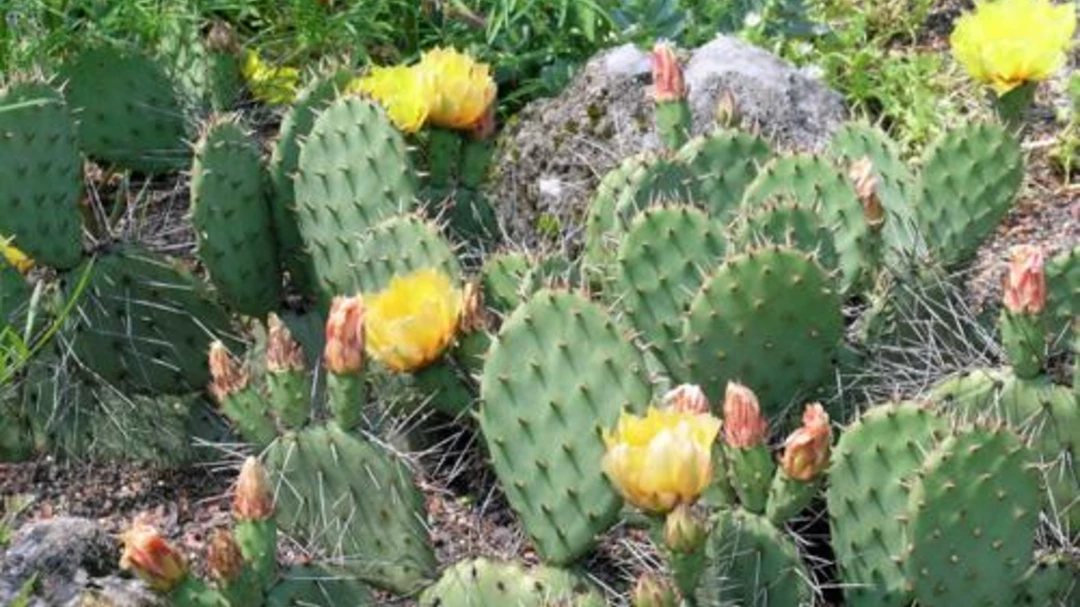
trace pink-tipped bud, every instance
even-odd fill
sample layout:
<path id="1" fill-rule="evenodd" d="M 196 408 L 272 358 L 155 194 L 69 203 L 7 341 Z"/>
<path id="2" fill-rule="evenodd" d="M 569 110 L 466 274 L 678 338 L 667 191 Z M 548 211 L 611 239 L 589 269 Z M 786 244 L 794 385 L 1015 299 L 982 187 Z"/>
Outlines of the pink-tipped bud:
<path id="1" fill-rule="evenodd" d="M 878 182 L 872 161 L 869 157 L 865 157 L 852 164 L 849 173 L 849 177 L 862 204 L 867 223 L 873 228 L 881 227 L 885 220 L 885 211 L 877 192 Z"/>
<path id="2" fill-rule="evenodd" d="M 703 391 L 699 386 L 691 384 L 682 384 L 671 390 L 666 393 L 663 398 L 663 403 L 665 407 L 684 413 L 701 414 L 706 414 L 710 412 L 710 406 L 707 397 Z"/>
<path id="3" fill-rule="evenodd" d="M 780 465 L 789 478 L 805 482 L 812 480 L 825 471 L 829 462 L 831 439 L 831 429 L 829 417 L 820 404 L 814 403 L 807 406 L 803 416 L 803 426 L 796 430 L 786 439 Z"/>
<path id="4" fill-rule="evenodd" d="M 756 395 L 747 387 L 735 382 L 729 382 L 726 388 L 725 399 L 723 407 L 724 417 L 723 423 L 725 442 L 729 447 L 743 449 L 755 447 L 764 443 L 767 436 L 767 423 L 760 413 L 760 407 Z"/>
<path id="5" fill-rule="evenodd" d="M 273 502 L 273 495 L 265 469 L 255 457 L 249 457 L 243 465 L 238 479 L 233 504 L 233 514 L 240 521 L 256 521 L 267 520 L 273 516 L 274 509 Z"/>
<path id="6" fill-rule="evenodd" d="M 212 578 L 219 582 L 230 582 L 239 578 L 243 571 L 244 563 L 242 554 L 232 534 L 228 530 L 219 528 L 215 530 L 209 543 L 207 555 L 207 569 Z"/>
<path id="7" fill-rule="evenodd" d="M 669 102 L 686 98 L 687 92 L 682 69 L 671 45 L 664 43 L 657 43 L 654 47 L 652 54 L 652 69 L 654 89 L 653 94 L 655 102 Z"/>
<path id="8" fill-rule="evenodd" d="M 327 369 L 338 375 L 357 373 L 363 369 L 365 344 L 364 321 L 365 310 L 363 299 L 359 294 L 353 297 L 335 297 L 332 302 L 330 314 L 326 327 L 326 344 L 324 352 L 324 363 Z"/>
<path id="9" fill-rule="evenodd" d="M 676 607 L 679 603 L 679 596 L 671 582 L 650 573 L 646 573 L 641 576 L 636 583 L 633 592 L 631 603 L 633 607 Z"/>
<path id="10" fill-rule="evenodd" d="M 460 331 L 465 334 L 488 329 L 488 319 L 487 310 L 483 301 L 483 292 L 479 282 L 473 281 L 466 284 L 462 298 L 463 303 L 460 324 Z"/>
<path id="11" fill-rule="evenodd" d="M 1004 305 L 1011 313 L 1038 315 L 1044 310 L 1046 299 L 1046 285 L 1044 269 L 1045 255 L 1041 247 L 1033 245 L 1020 245 L 1013 248 L 1007 274 L 1004 281 Z"/>
<path id="12" fill-rule="evenodd" d="M 704 543 L 707 535 L 704 523 L 699 516 L 695 514 L 691 506 L 687 504 L 680 504 L 676 509 L 669 513 L 666 518 L 664 528 L 664 544 L 675 553 L 692 554 L 700 550 Z"/>
<path id="13" fill-rule="evenodd" d="M 234 358 L 221 341 L 215 341 L 211 346 L 209 354 L 209 364 L 212 381 L 209 388 L 211 393 L 217 401 L 221 402 L 227 397 L 246 388 L 249 382 L 249 375 Z"/>
<path id="14" fill-rule="evenodd" d="M 188 570 L 183 558 L 159 533 L 154 527 L 137 519 L 129 530 L 121 535 L 124 548 L 120 563 L 122 569 L 133 571 L 156 591 L 166 592 L 174 588 L 187 576 Z"/>
<path id="15" fill-rule="evenodd" d="M 292 337 L 288 329 L 276 314 L 270 313 L 268 320 L 267 371 L 274 373 L 296 371 L 303 371 L 305 367 L 305 361 L 302 348 Z"/>

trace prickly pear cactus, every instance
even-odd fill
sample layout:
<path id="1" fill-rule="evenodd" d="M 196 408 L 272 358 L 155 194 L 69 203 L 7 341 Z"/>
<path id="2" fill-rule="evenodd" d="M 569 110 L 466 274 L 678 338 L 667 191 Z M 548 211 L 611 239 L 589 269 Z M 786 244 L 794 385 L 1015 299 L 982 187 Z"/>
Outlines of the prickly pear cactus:
<path id="1" fill-rule="evenodd" d="M 202 389 L 208 382 L 207 354 L 211 342 L 217 338 L 232 344 L 230 320 L 227 314 L 209 298 L 197 280 L 168 260 L 134 247 L 126 247 L 84 262 L 93 265 L 92 276 L 70 320 L 67 336 L 77 359 L 101 379 L 139 391 L 162 393 L 177 393 Z M 79 266 L 67 282 L 68 295 L 73 296 L 77 280 L 84 266 Z"/>
<path id="2" fill-rule="evenodd" d="M 947 133 L 926 153 L 914 209 L 919 226 L 939 262 L 948 266 L 967 262 L 982 242 L 991 234 L 1008 212 L 1020 188 L 1024 172 L 1024 162 L 1019 142 L 997 124 L 972 124 Z"/>
<path id="3" fill-rule="evenodd" d="M 1039 490 L 1037 473 L 1031 469 L 1033 458 L 1017 437 L 1009 431 L 976 429 L 946 439 L 923 464 L 909 496 L 908 509 L 910 513 L 908 571 L 916 599 L 923 605 L 969 605 L 1012 606 L 1013 587 L 1022 579 L 1033 551 L 1039 515 Z"/>
<path id="4" fill-rule="evenodd" d="M 928 409 L 914 404 L 902 403 L 877 406 L 867 411 L 842 433 L 831 457 L 827 503 L 832 537 L 841 579 L 845 582 L 844 592 L 846 603 L 854 607 L 906 607 L 912 600 L 906 577 L 908 536 L 903 522 L 907 517 L 911 481 L 926 457 L 944 436 L 948 423 Z"/>
<path id="5" fill-rule="evenodd" d="M 355 281 L 361 292 L 368 293 L 376 292 L 386 287 L 393 277 L 426 268 L 436 268 L 447 274 L 454 283 L 460 280 L 461 270 L 450 244 L 443 238 L 436 225 L 414 216 L 404 215 L 391 218 L 379 223 L 357 237 L 355 264 Z"/>
<path id="6" fill-rule="evenodd" d="M 218 117 L 208 123 L 196 145 L 191 180 L 192 218 L 196 231 L 199 255 L 209 272 L 211 280 L 225 300 L 240 313 L 251 316 L 262 316 L 276 307 L 280 300 L 281 278 L 278 272 L 277 248 L 272 233 L 271 215 L 267 200 L 267 179 L 261 160 L 257 142 L 238 122 L 237 117 Z"/>
<path id="7" fill-rule="evenodd" d="M 567 571 L 544 566 L 528 569 L 516 563 L 491 561 L 485 557 L 457 563 L 446 570 L 438 581 L 422 593 L 419 601 L 420 607 L 484 607 L 500 605 L 512 607 L 602 607 L 606 604 L 602 596 L 583 579 Z"/>
<path id="8" fill-rule="evenodd" d="M 295 181 L 298 225 L 306 250 L 310 253 L 323 295 L 349 294 L 358 288 L 353 265 L 357 237 L 387 218 L 410 209 L 415 203 L 417 186 L 401 134 L 375 104 L 357 97 L 342 97 L 333 102 L 318 115 L 306 141 L 302 144 Z"/>
<path id="9" fill-rule="evenodd" d="M 617 518 L 622 501 L 598 466 L 606 449 L 600 432 L 614 425 L 623 409 L 641 412 L 651 399 L 651 389 L 643 377 L 645 366 L 640 353 L 622 335 L 602 308 L 575 294 L 541 290 L 517 309 L 504 323 L 489 352 L 481 383 L 480 425 L 498 477 L 510 503 L 547 562 L 565 564 L 582 555 Z"/>
<path id="10" fill-rule="evenodd" d="M 648 209 L 635 217 L 619 250 L 616 298 L 643 339 L 656 354 L 671 375 L 681 380 L 686 378 L 682 349 L 682 320 L 694 295 L 699 289 L 707 272 L 724 258 L 725 241 L 718 228 L 703 211 L 685 205 Z"/>
<path id="11" fill-rule="evenodd" d="M 522 284 L 534 263 L 525 252 L 505 252 L 492 255 L 487 257 L 481 270 L 481 283 L 483 288 L 485 304 L 491 309 L 501 314 L 507 314 L 514 310 L 523 301 Z"/>
<path id="12" fill-rule="evenodd" d="M 687 166 L 692 178 L 692 187 L 696 200 L 715 220 L 726 224 L 738 210 L 747 188 L 753 182 L 759 171 L 773 156 L 767 143 L 758 137 L 737 131 L 720 131 L 715 133 L 696 137 L 683 146 L 674 156 L 677 161 Z"/>
<path id="13" fill-rule="evenodd" d="M 618 200 L 631 183 L 631 176 L 644 167 L 649 161 L 650 157 L 645 154 L 639 154 L 625 159 L 602 178 L 592 199 L 589 204 L 586 222 L 586 231 L 583 258 L 585 264 L 600 271 L 612 261 L 622 236 L 616 229 L 615 211 Z"/>
<path id="14" fill-rule="evenodd" d="M 0 259 L 0 330 L 10 324 L 17 333 L 22 329 L 17 319 L 18 314 L 23 310 L 30 298 L 30 289 L 24 278 L 16 269 Z"/>
<path id="15" fill-rule="evenodd" d="M 190 165 L 191 152 L 187 142 L 192 132 L 180 88 L 157 62 L 135 51 L 109 46 L 100 46 L 80 51 L 62 68 L 62 75 L 67 81 L 64 91 L 68 104 L 78 117 L 78 137 L 81 149 L 89 156 L 133 170 L 152 173 L 183 169 Z"/>
<path id="16" fill-rule="evenodd" d="M 766 248 L 731 257 L 708 278 L 690 306 L 684 333 L 689 377 L 701 385 L 712 401 L 722 401 L 728 381 L 737 381 L 750 387 L 759 397 L 763 413 L 770 418 L 777 416 L 797 398 L 808 399 L 830 376 L 843 334 L 840 296 L 825 271 L 807 254 L 786 248 Z"/>
<path id="17" fill-rule="evenodd" d="M 293 567 L 283 573 L 281 578 L 266 596 L 265 607 L 300 607 L 310 605 L 317 605 L 325 607 L 375 607 L 377 603 L 370 590 L 362 584 L 349 578 L 348 573 L 332 571 L 319 566 L 303 565 Z"/>
<path id="18" fill-rule="evenodd" d="M 1019 607 L 1067 607 L 1075 604 L 1075 600 L 1080 592 L 1080 563 L 1075 556 L 1064 554 L 1048 554 L 1038 558 L 1028 570 L 1018 586 L 1013 604 Z"/>
<path id="19" fill-rule="evenodd" d="M 736 233 L 733 239 L 737 250 L 743 251 L 768 245 L 788 246 L 814 255 L 823 268 L 830 271 L 838 269 L 839 261 L 835 250 L 833 233 L 822 223 L 819 207 L 781 200 L 771 203 L 767 203 L 748 210 L 748 214 L 738 220 L 735 227 Z"/>
<path id="20" fill-rule="evenodd" d="M 1054 332 L 1074 321 L 1080 309 L 1080 244 L 1057 255 L 1048 261 L 1045 267 L 1048 313 L 1055 320 L 1055 324 L 1051 327 Z"/>
<path id="21" fill-rule="evenodd" d="M 687 166 L 674 160 L 661 157 L 655 157 L 634 171 L 629 177 L 629 184 L 622 191 L 615 203 L 615 227 L 621 230 L 641 211 L 660 204 L 690 204 L 695 202 L 696 194 L 694 190 L 695 181 Z"/>
<path id="22" fill-rule="evenodd" d="M 811 577 L 801 561 L 794 543 L 764 518 L 741 509 L 725 510 L 717 512 L 715 525 L 707 544 L 708 569 L 702 576 L 702 583 L 696 594 L 698 604 L 707 605 L 735 604 L 747 607 L 809 607 L 813 604 L 814 590 Z"/>
<path id="23" fill-rule="evenodd" d="M 82 254 L 79 203 L 82 180 L 82 163 L 75 137 L 75 123 L 61 94 L 53 87 L 43 82 L 28 81 L 12 84 L 0 92 L 0 182 L 0 237 L 14 237 L 16 246 L 39 263 L 63 269 L 69 268 L 79 263 Z"/>

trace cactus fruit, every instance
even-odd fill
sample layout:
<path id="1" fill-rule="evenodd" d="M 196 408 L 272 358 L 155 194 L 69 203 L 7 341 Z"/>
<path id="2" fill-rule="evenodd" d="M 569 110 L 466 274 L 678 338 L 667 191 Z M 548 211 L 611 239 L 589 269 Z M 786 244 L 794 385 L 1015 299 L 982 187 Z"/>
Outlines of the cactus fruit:
<path id="1" fill-rule="evenodd" d="M 360 291 L 366 294 L 378 292 L 388 286 L 392 278 L 428 268 L 439 269 L 455 283 L 460 280 L 461 270 L 451 245 L 442 237 L 435 225 L 413 216 L 405 215 L 390 218 L 373 226 L 368 230 L 357 235 L 355 274 L 355 283 Z"/>
<path id="2" fill-rule="evenodd" d="M 699 289 L 707 271 L 723 259 L 725 244 L 723 236 L 705 213 L 693 207 L 661 207 L 644 211 L 634 219 L 619 250 L 616 297 L 643 339 L 662 362 L 670 375 L 681 381 L 687 377 L 682 354 L 682 320 L 694 295 Z"/>
<path id="3" fill-rule="evenodd" d="M 298 226 L 306 248 L 310 255 L 324 296 L 347 294 L 357 290 L 353 261 L 356 257 L 356 237 L 389 217 L 408 210 L 415 204 L 417 186 L 402 136 L 377 106 L 357 97 L 340 97 L 318 115 L 306 141 L 302 144 L 295 181 Z"/>
<path id="4" fill-rule="evenodd" d="M 374 585 L 402 593 L 418 591 L 434 573 L 435 562 L 423 520 L 423 497 L 413 485 L 407 467 L 387 451 L 345 432 L 333 425 L 310 427 L 294 434 L 286 434 L 270 446 L 266 459 L 272 483 L 277 489 L 278 524 L 287 531 L 313 539 L 362 579 Z"/>
<path id="5" fill-rule="evenodd" d="M 67 81 L 65 96 L 78 121 L 77 133 L 81 149 L 89 156 L 133 170 L 150 173 L 182 169 L 190 165 L 190 148 L 185 141 L 193 134 L 179 88 L 169 77 L 161 66 L 149 57 L 134 51 L 111 46 L 99 46 L 81 51 L 63 67 L 62 74 Z"/>
<path id="6" fill-rule="evenodd" d="M 911 480 L 947 428 L 947 422 L 927 409 L 913 404 L 902 403 L 877 406 L 867 411 L 841 434 L 831 459 L 827 503 L 834 548 L 844 589 L 846 603 L 854 607 L 903 607 L 911 603 L 906 574 L 906 550 L 909 543 L 905 525 L 901 523 L 907 515 Z"/>
<path id="7" fill-rule="evenodd" d="M 555 607 L 602 607 L 606 604 L 601 594 L 594 589 L 583 579 L 567 571 L 545 566 L 528 569 L 516 563 L 494 561 L 484 558 L 458 562 L 446 570 L 438 581 L 422 593 L 419 599 L 419 607 Z"/>
<path id="8" fill-rule="evenodd" d="M 66 270 L 80 262 L 82 254 L 82 236 L 79 206 L 82 178 L 81 159 L 75 137 L 75 123 L 61 94 L 51 86 L 42 82 L 28 81 L 10 85 L 0 93 L 0 139 L 0 181 L 4 186 L 0 191 L 0 237 L 14 237 L 16 246 L 37 262 Z"/>
<path id="9" fill-rule="evenodd" d="M 913 206 L 919 226 L 929 244 L 934 250 L 936 259 L 947 267 L 968 261 L 985 238 L 989 236 L 1009 211 L 1021 185 L 1024 173 L 1024 161 L 1019 142 L 1000 126 L 991 124 L 973 124 L 947 133 L 927 152 L 918 187 L 917 201 Z"/>
<path id="10" fill-rule="evenodd" d="M 704 388 L 712 401 L 722 398 L 728 381 L 736 381 L 752 388 L 761 400 L 762 410 L 769 418 L 779 415 L 797 397 L 807 397 L 827 380 L 832 370 L 843 333 L 843 323 L 839 296 L 825 272 L 811 257 L 801 252 L 780 248 L 766 248 L 731 257 L 709 277 L 691 305 L 684 330 L 688 375 Z"/>
<path id="11" fill-rule="evenodd" d="M 739 209 L 747 188 L 755 179 L 759 171 L 772 157 L 772 152 L 766 142 L 758 137 L 735 131 L 722 131 L 711 134 L 695 137 L 676 153 L 675 159 L 688 167 L 693 179 L 692 189 L 696 194 L 696 200 L 716 221 L 726 224 Z"/>
<path id="12" fill-rule="evenodd" d="M 258 144 L 239 123 L 237 117 L 216 117 L 207 124 L 195 147 L 191 179 L 192 219 L 196 230 L 199 256 L 209 271 L 211 280 L 224 299 L 241 314 L 261 317 L 276 307 L 280 299 L 281 279 L 278 273 L 277 250 L 272 231 L 271 216 L 266 194 L 267 178 L 261 162 Z"/>
<path id="13" fill-rule="evenodd" d="M 71 345 L 78 360 L 105 381 L 126 386 L 135 390 L 159 393 L 177 393 L 204 388 L 209 379 L 205 357 L 213 339 L 229 339 L 231 327 L 228 315 L 208 297 L 196 279 L 168 260 L 134 247 L 126 247 L 104 254 L 85 263 L 93 264 L 92 275 L 75 312 L 71 316 Z M 73 296 L 76 285 L 68 284 L 69 296 Z"/>
<path id="14" fill-rule="evenodd" d="M 651 398 L 651 389 L 643 376 L 645 364 L 640 353 L 623 337 L 603 309 L 575 294 L 541 290 L 517 309 L 504 323 L 489 352 L 481 383 L 482 406 L 478 417 L 496 471 L 510 503 L 547 562 L 565 564 L 585 553 L 618 516 L 621 501 L 598 465 L 606 451 L 601 431 L 614 426 L 624 408 L 641 414 Z"/>
<path id="15" fill-rule="evenodd" d="M 814 590 L 809 572 L 803 566 L 794 543 L 765 519 L 739 509 L 725 510 L 717 512 L 715 525 L 707 545 L 708 567 L 702 577 L 703 582 L 696 593 L 697 603 L 701 605 L 721 605 L 733 600 L 735 604 L 746 607 L 808 607 L 813 604 Z"/>
<path id="16" fill-rule="evenodd" d="M 915 480 L 908 500 L 910 553 L 905 556 L 916 599 L 923 605 L 1012 605 L 1012 590 L 1024 574 L 1033 550 L 1039 515 L 1039 495 L 1037 474 L 1031 468 L 1032 456 L 1015 435 L 1005 430 L 994 431 L 975 429 L 959 435 L 948 437 L 924 463 Z"/>
<path id="17" fill-rule="evenodd" d="M 785 202 L 782 198 L 775 202 L 766 203 L 748 210 L 747 214 L 739 220 L 733 242 L 737 244 L 737 250 L 745 250 L 771 244 L 791 247 L 813 254 L 824 269 L 831 271 L 838 269 L 839 262 L 835 251 L 833 234 L 822 222 L 820 210 L 817 205 L 811 206 L 794 202 Z"/>

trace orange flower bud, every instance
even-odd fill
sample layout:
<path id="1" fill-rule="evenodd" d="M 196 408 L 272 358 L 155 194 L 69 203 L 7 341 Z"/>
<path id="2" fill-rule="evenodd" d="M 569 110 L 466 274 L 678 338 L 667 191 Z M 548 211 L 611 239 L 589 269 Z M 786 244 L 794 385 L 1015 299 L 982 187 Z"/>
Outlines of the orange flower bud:
<path id="1" fill-rule="evenodd" d="M 129 530 L 120 536 L 125 547 L 120 562 L 120 568 L 133 571 L 156 591 L 166 592 L 177 586 L 188 575 L 187 567 L 182 557 L 159 533 L 155 528 L 137 519 Z"/>
<path id="2" fill-rule="evenodd" d="M 864 215 L 869 225 L 875 228 L 881 226 L 885 220 L 885 211 L 877 193 L 878 179 L 874 172 L 874 167 L 869 157 L 865 157 L 851 165 L 849 176 L 853 183 L 855 189 L 864 209 Z"/>
<path id="3" fill-rule="evenodd" d="M 207 559 L 208 571 L 213 578 L 220 582 L 229 582 L 235 580 L 242 574 L 244 563 L 242 554 L 231 533 L 224 529 L 217 529 L 212 536 L 208 548 Z"/>
<path id="4" fill-rule="evenodd" d="M 234 514 L 238 520 L 251 521 L 267 520 L 273 516 L 274 509 L 273 502 L 273 496 L 268 478 L 265 469 L 255 457 L 249 457 L 245 462 L 240 472 L 234 497 L 233 508 Z"/>
<path id="5" fill-rule="evenodd" d="M 364 325 L 365 310 L 363 298 L 359 295 L 352 297 L 337 297 L 333 299 L 330 313 L 326 328 L 326 344 L 324 352 L 324 365 L 333 373 L 341 375 L 359 372 L 363 368 L 365 340 Z"/>
<path id="6" fill-rule="evenodd" d="M 823 472 L 828 465 L 831 442 L 831 430 L 829 417 L 820 404 L 812 403 L 806 407 L 803 418 L 803 426 L 792 433 L 785 441 L 781 464 L 782 469 L 792 479 L 803 481 L 810 481 Z"/>
<path id="7" fill-rule="evenodd" d="M 227 397 L 246 388 L 249 382 L 249 375 L 234 358 L 221 341 L 215 341 L 211 346 L 209 356 L 209 365 L 212 379 L 209 390 L 219 403 Z"/>
<path id="8" fill-rule="evenodd" d="M 1004 281 L 1004 305 L 1013 314 L 1040 314 L 1044 308 L 1046 300 L 1046 286 L 1044 270 L 1045 254 L 1040 247 L 1033 245 L 1020 245 L 1012 249 L 1008 272 Z"/>
<path id="9" fill-rule="evenodd" d="M 663 405 L 681 413 L 702 414 L 706 414 L 710 412 L 710 406 L 707 398 L 703 391 L 699 386 L 691 384 L 683 384 L 667 392 L 663 398 Z"/>
<path id="10" fill-rule="evenodd" d="M 743 449 L 755 447 L 764 443 L 767 435 L 767 422 L 761 415 L 758 401 L 755 394 L 747 387 L 735 382 L 729 382 L 726 389 L 725 400 L 723 407 L 724 417 L 724 434 L 725 442 L 729 447 Z"/>
<path id="11" fill-rule="evenodd" d="M 654 88 L 654 100 L 658 102 L 666 102 L 679 100 L 685 98 L 687 93 L 682 70 L 673 48 L 668 43 L 656 43 L 652 55 L 652 69 Z"/>
<path id="12" fill-rule="evenodd" d="M 267 368 L 269 372 L 303 371 L 305 367 L 305 361 L 302 348 L 292 337 L 288 329 L 276 314 L 271 313 L 268 319 Z"/>

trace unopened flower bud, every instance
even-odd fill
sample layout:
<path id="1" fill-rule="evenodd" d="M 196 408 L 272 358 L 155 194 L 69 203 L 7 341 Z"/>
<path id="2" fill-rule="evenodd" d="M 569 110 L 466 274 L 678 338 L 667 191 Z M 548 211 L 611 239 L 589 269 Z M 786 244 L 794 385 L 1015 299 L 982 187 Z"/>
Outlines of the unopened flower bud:
<path id="1" fill-rule="evenodd" d="M 828 466 L 831 442 L 831 430 L 829 417 L 820 404 L 814 403 L 807 406 L 803 416 L 803 426 L 796 430 L 786 439 L 780 465 L 789 478 L 802 481 L 810 481 L 825 471 Z"/>
<path id="2" fill-rule="evenodd" d="M 652 69 L 654 88 L 653 94 L 655 102 L 666 102 L 679 100 L 685 98 L 687 94 L 683 73 L 673 48 L 668 43 L 657 43 L 652 53 Z"/>
<path id="3" fill-rule="evenodd" d="M 249 375 L 234 358 L 221 341 L 215 341 L 211 346 L 209 354 L 209 364 L 212 380 L 210 386 L 210 391 L 217 401 L 221 402 L 227 397 L 246 388 L 249 382 Z"/>
<path id="4" fill-rule="evenodd" d="M 305 367 L 305 361 L 302 348 L 292 337 L 288 329 L 276 314 L 270 313 L 268 321 L 267 370 L 272 373 L 295 371 L 303 371 Z"/>
<path id="5" fill-rule="evenodd" d="M 188 570 L 182 557 L 159 533 L 155 528 L 137 519 L 130 529 L 121 536 L 124 548 L 120 563 L 122 569 L 133 571 L 156 591 L 166 592 L 174 588 L 187 576 Z"/>
<path id="6" fill-rule="evenodd" d="M 725 90 L 719 97 L 715 112 L 715 119 L 718 125 L 722 128 L 734 129 L 739 127 L 741 123 L 737 102 L 734 96 L 730 90 Z"/>
<path id="7" fill-rule="evenodd" d="M 679 600 L 679 596 L 673 585 L 669 581 L 647 572 L 639 578 L 633 591 L 632 602 L 632 607 L 677 607 Z"/>
<path id="8" fill-rule="evenodd" d="M 1046 299 L 1046 285 L 1044 267 L 1045 255 L 1041 247 L 1033 245 L 1020 245 L 1013 248 L 1007 274 L 1004 281 L 1004 306 L 1014 314 L 1039 314 L 1044 310 Z"/>
<path id="9" fill-rule="evenodd" d="M 224 529 L 217 529 L 212 536 L 208 546 L 207 559 L 207 567 L 210 574 L 216 581 L 224 583 L 234 581 L 242 574 L 244 563 L 242 554 L 231 533 Z"/>
<path id="10" fill-rule="evenodd" d="M 684 413 L 701 414 L 706 414 L 710 412 L 710 406 L 707 397 L 703 391 L 699 386 L 692 384 L 682 384 L 671 390 L 666 393 L 663 398 L 663 402 L 665 406 L 676 411 Z"/>
<path id="11" fill-rule="evenodd" d="M 466 284 L 462 298 L 463 304 L 460 328 L 462 333 L 470 333 L 480 330 L 485 330 L 488 325 L 487 311 L 483 302 L 483 290 L 478 282 L 474 281 Z"/>
<path id="12" fill-rule="evenodd" d="M 274 511 L 272 490 L 265 469 L 255 457 L 249 457 L 244 463 L 239 476 L 233 502 L 233 511 L 236 518 L 243 521 L 253 521 L 266 520 L 272 517 Z"/>
<path id="13" fill-rule="evenodd" d="M 675 553 L 690 554 L 697 552 L 704 544 L 706 537 L 706 530 L 702 521 L 693 511 L 691 506 L 683 503 L 667 515 L 664 528 L 664 544 Z"/>
<path id="14" fill-rule="evenodd" d="M 238 54 L 240 50 L 240 46 L 233 28 L 227 21 L 220 19 L 214 19 L 210 30 L 207 36 L 207 49 L 212 52 L 216 52 L 232 54 Z"/>
<path id="15" fill-rule="evenodd" d="M 324 352 L 324 365 L 333 373 L 340 375 L 356 373 L 362 370 L 364 361 L 365 334 L 364 327 L 365 307 L 361 295 L 351 297 L 335 297 L 332 302 L 330 314 L 326 327 L 326 344 Z"/>
<path id="16" fill-rule="evenodd" d="M 849 176 L 853 183 L 856 192 L 864 209 L 864 215 L 868 224 L 873 228 L 879 228 L 885 221 L 885 212 L 877 192 L 878 179 L 875 173 L 873 163 L 869 157 L 865 157 L 851 165 Z"/>
<path id="17" fill-rule="evenodd" d="M 731 448 L 744 449 L 755 447 L 764 443 L 767 435 L 767 423 L 760 413 L 760 407 L 756 395 L 746 386 L 730 381 L 726 387 L 725 400 L 723 407 L 724 417 L 723 423 L 725 443 Z"/>

